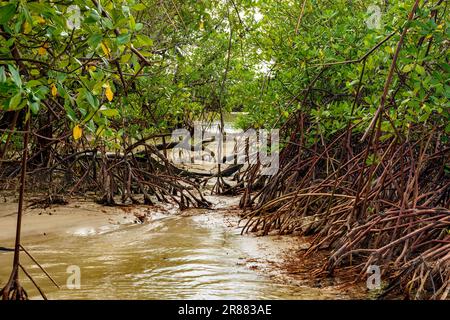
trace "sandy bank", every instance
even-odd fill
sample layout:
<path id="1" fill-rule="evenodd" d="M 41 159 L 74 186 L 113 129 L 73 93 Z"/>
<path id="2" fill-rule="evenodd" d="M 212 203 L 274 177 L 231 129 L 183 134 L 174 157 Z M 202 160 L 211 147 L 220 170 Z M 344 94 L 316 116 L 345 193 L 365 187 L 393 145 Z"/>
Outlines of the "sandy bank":
<path id="1" fill-rule="evenodd" d="M 65 205 L 53 205 L 47 208 L 30 207 L 30 198 L 25 203 L 25 207 L 22 225 L 22 239 L 26 243 L 27 238 L 49 237 L 66 233 L 83 235 L 99 233 L 112 229 L 121 224 L 130 224 L 138 222 L 135 215 L 137 209 L 130 207 L 108 207 L 97 204 L 91 200 L 87 200 L 79 198 L 70 199 L 69 204 Z M 13 199 L 4 198 L 0 206 L 0 247 L 12 247 L 14 242 L 17 217 L 17 202 Z M 144 205 L 139 211 L 148 210 Z"/>

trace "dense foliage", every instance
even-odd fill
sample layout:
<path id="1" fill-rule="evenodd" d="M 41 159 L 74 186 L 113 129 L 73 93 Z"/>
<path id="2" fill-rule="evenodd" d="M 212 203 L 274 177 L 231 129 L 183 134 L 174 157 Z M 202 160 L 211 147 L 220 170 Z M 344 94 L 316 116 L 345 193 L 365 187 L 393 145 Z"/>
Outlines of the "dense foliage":
<path id="1" fill-rule="evenodd" d="M 381 91 L 402 29 L 407 26 L 406 19 L 410 5 L 403 2 L 380 4 L 381 24 L 370 29 L 366 23 L 374 13 L 367 11 L 368 1 L 335 1 L 206 1 L 106 1 L 55 3 L 43 1 L 9 1 L 1 6 L 2 43 L 0 76 L 3 111 L 16 111 L 28 106 L 33 114 L 43 114 L 60 117 L 59 109 L 63 108 L 69 121 L 64 128 L 77 126 L 95 137 L 113 137 L 117 143 L 124 135 L 124 129 L 133 137 L 143 132 L 169 129 L 179 123 L 190 124 L 194 118 L 222 109 L 250 112 L 239 121 L 242 127 L 270 127 L 282 125 L 292 112 L 302 109 L 319 125 L 311 133 L 311 140 L 317 132 L 328 136 L 346 126 L 349 120 L 359 123 L 360 131 L 367 126 L 380 103 Z M 399 131 L 405 131 L 409 125 L 421 124 L 449 132 L 448 37 L 449 32 L 445 2 L 420 5 L 403 43 L 389 94 L 386 113 Z M 387 118 L 382 125 L 385 139 L 395 133 Z M 355 104 L 354 97 L 357 90 L 360 94 Z M 364 67 L 361 84 L 359 78 Z"/>

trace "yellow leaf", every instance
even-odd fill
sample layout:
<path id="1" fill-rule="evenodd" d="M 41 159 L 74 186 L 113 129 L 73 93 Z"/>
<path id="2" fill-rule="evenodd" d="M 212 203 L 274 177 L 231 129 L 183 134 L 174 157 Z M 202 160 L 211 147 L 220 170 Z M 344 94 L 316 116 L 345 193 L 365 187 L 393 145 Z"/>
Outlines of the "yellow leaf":
<path id="1" fill-rule="evenodd" d="M 46 20 L 40 16 L 37 16 L 37 22 L 42 25 L 43 24 L 47 23 L 46 22 Z"/>
<path id="2" fill-rule="evenodd" d="M 201 20 L 199 26 L 199 30 L 203 31 L 204 29 L 204 22 L 205 21 Z"/>
<path id="3" fill-rule="evenodd" d="M 41 46 L 38 50 L 38 54 L 43 56 L 43 54 L 44 56 L 47 52 L 46 48 L 42 46 L 42 48 Z"/>
<path id="4" fill-rule="evenodd" d="M 82 129 L 79 125 L 75 125 L 77 126 L 74 126 L 73 131 L 73 136 L 74 140 L 79 140 L 77 139 L 81 138 L 82 134 Z"/>
<path id="5" fill-rule="evenodd" d="M 105 94 L 108 100 L 108 101 L 112 101 L 114 95 L 111 89 L 109 84 L 105 84 Z"/>
<path id="6" fill-rule="evenodd" d="M 27 34 L 31 32 L 32 28 L 30 24 L 30 23 L 27 22 L 29 21 L 25 21 L 23 24 L 23 30 L 24 34 Z"/>
<path id="7" fill-rule="evenodd" d="M 94 72 L 96 70 L 96 66 L 94 65 L 89 65 L 88 67 L 88 71 L 90 71 Z"/>
<path id="8" fill-rule="evenodd" d="M 56 97 L 54 96 L 56 96 L 58 92 L 56 87 L 54 83 L 52 83 L 51 86 L 51 92 L 52 96 Z"/>
<path id="9" fill-rule="evenodd" d="M 107 45 L 103 42 L 101 42 L 101 47 L 103 51 L 106 56 L 110 57 L 110 50 Z"/>

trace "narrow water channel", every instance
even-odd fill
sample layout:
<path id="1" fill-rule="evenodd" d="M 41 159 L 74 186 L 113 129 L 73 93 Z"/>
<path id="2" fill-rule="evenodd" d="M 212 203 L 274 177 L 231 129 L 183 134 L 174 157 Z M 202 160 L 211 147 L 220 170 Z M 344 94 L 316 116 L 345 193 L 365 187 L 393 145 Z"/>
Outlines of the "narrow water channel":
<path id="1" fill-rule="evenodd" d="M 277 283 L 263 272 L 249 268 L 244 259 L 252 252 L 255 238 L 240 235 L 238 229 L 231 229 L 220 223 L 211 223 L 212 216 L 207 214 L 189 216 L 167 215 L 145 224 L 121 226 L 111 229 L 76 229 L 64 234 L 27 239 L 24 244 L 43 265 L 62 287 L 58 291 L 28 258 L 22 256 L 22 260 L 27 269 L 35 278 L 50 299 L 254 299 L 283 299 L 336 298 L 335 293 L 327 293 L 319 289 Z M 72 265 L 80 266 L 81 275 L 81 289 L 67 289 L 66 282 L 68 277 L 67 268 Z M 0 285 L 5 283 L 11 269 L 12 252 L 0 252 Z M 23 280 L 31 298 L 40 298 L 38 293 L 29 281 Z"/>

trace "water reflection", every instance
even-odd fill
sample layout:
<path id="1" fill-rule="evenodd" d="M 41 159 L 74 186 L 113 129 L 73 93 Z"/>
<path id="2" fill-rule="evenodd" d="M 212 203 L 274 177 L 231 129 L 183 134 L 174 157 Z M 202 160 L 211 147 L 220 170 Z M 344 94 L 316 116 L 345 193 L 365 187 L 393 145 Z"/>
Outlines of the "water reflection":
<path id="1" fill-rule="evenodd" d="M 52 275 L 63 288 L 59 290 L 52 286 L 42 273 L 23 256 L 23 261 L 28 270 L 42 287 L 50 299 L 260 299 L 327 298 L 326 294 L 318 289 L 297 287 L 272 283 L 271 279 L 241 263 L 248 238 L 241 236 L 218 224 L 207 223 L 206 215 L 185 217 L 179 216 L 167 216 L 143 225 L 122 226 L 108 231 L 91 229 L 76 230 L 64 235 L 49 237 L 44 240 L 25 239 L 26 246 Z M 81 270 L 81 290 L 68 290 L 65 285 L 68 275 L 66 271 L 69 265 L 78 265 Z M 0 253 L 0 284 L 5 284 L 11 268 L 12 253 Z M 32 288 L 32 284 L 23 279 L 30 296 L 38 298 L 38 292 Z"/>

